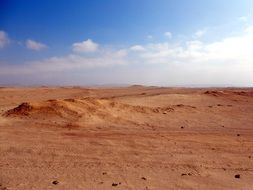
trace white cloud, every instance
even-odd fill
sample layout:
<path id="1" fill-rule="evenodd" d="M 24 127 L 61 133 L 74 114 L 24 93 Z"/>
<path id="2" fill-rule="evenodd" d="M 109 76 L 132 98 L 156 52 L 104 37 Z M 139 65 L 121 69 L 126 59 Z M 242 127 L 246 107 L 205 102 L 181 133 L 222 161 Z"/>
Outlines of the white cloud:
<path id="1" fill-rule="evenodd" d="M 65 56 L 57 57 L 53 57 L 41 60 L 33 61 L 28 62 L 23 65 L 18 65 L 12 66 L 0 64 L 1 68 L 0 72 L 0 76 L 5 75 L 13 74 L 14 75 L 33 74 L 37 73 L 38 74 L 49 74 L 53 75 L 61 72 L 65 72 L 72 73 L 86 71 L 87 69 L 98 68 L 110 67 L 116 65 L 123 65 L 128 62 L 124 59 L 127 55 L 127 51 L 123 49 L 116 51 L 105 51 L 99 55 L 92 57 L 83 56 L 79 55 L 71 54 Z"/>
<path id="2" fill-rule="evenodd" d="M 73 51 L 78 52 L 93 52 L 97 51 L 98 47 L 98 44 L 94 42 L 90 39 L 87 40 L 82 42 L 79 42 L 75 43 L 71 46 L 73 47 Z"/>
<path id="3" fill-rule="evenodd" d="M 205 43 L 201 41 L 197 40 L 191 41 L 186 41 L 183 43 L 171 44 L 167 42 L 163 43 L 152 43 L 145 46 L 144 47 L 147 51 L 138 53 L 139 56 L 148 59 L 145 61 L 161 63 L 182 62 L 200 62 L 204 63 L 208 61 L 209 62 L 213 62 L 214 64 L 227 62 L 231 62 L 241 64 L 245 64 L 245 63 L 253 65 L 253 56 L 252 52 L 253 46 L 253 26 L 246 28 L 242 34 L 225 38 L 221 40 L 210 43 Z"/>
<path id="4" fill-rule="evenodd" d="M 145 48 L 143 46 L 139 45 L 135 45 L 129 48 L 131 49 L 129 50 L 134 51 L 145 51 Z"/>
<path id="5" fill-rule="evenodd" d="M 181 75 L 181 77 L 188 76 L 187 80 L 182 78 L 182 84 L 188 82 L 192 84 L 200 83 L 211 84 L 234 84 L 241 85 L 245 84 L 253 86 L 253 56 L 252 52 L 253 46 L 253 26 L 252 26 L 245 29 L 243 33 L 216 41 L 209 43 L 205 43 L 199 40 L 190 41 L 186 41 L 182 43 L 171 44 L 167 42 L 163 43 L 154 43 L 148 44 L 144 47 L 146 51 L 144 52 L 136 52 L 136 59 L 140 62 L 154 64 L 161 66 L 161 64 L 167 65 L 169 70 L 168 72 L 171 76 L 178 77 Z M 177 78 L 172 79 L 172 81 L 180 81 L 181 79 Z"/>
<path id="6" fill-rule="evenodd" d="M 248 17 L 244 16 L 242 16 L 237 19 L 242 22 L 247 22 L 248 21 Z"/>
<path id="7" fill-rule="evenodd" d="M 152 35 L 148 35 L 147 38 L 147 39 L 152 40 L 153 38 L 153 36 Z"/>
<path id="8" fill-rule="evenodd" d="M 0 48 L 2 48 L 6 46 L 10 41 L 6 32 L 2 31 L 0 31 Z"/>
<path id="9" fill-rule="evenodd" d="M 172 38 L 172 33 L 170 32 L 165 32 L 164 35 L 169 38 Z"/>
<path id="10" fill-rule="evenodd" d="M 198 30 L 198 31 L 194 33 L 193 37 L 196 38 L 200 38 L 204 36 L 206 32 L 206 30 Z"/>
<path id="11" fill-rule="evenodd" d="M 27 48 L 32 50 L 39 51 L 48 47 L 44 44 L 30 39 L 29 38 L 26 42 L 26 46 Z"/>

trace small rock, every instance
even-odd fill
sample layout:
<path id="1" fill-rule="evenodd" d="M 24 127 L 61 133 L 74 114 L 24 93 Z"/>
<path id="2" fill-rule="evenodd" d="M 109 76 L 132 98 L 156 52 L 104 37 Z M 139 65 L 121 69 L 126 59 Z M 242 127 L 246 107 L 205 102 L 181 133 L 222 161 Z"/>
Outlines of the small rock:
<path id="1" fill-rule="evenodd" d="M 236 174 L 234 177 L 238 179 L 240 178 L 240 174 Z"/>
<path id="2" fill-rule="evenodd" d="M 144 177 L 143 177 L 140 179 L 146 180 L 148 180 Z"/>
<path id="3" fill-rule="evenodd" d="M 112 183 L 112 186 L 117 186 L 119 184 L 115 183 Z"/>
<path id="4" fill-rule="evenodd" d="M 188 175 L 186 173 L 182 173 L 181 176 L 183 176 Z"/>
<path id="5" fill-rule="evenodd" d="M 106 175 L 108 173 L 104 172 L 103 171 L 102 175 Z"/>
<path id="6" fill-rule="evenodd" d="M 55 180 L 55 181 L 52 182 L 52 184 L 57 185 L 59 182 Z"/>
<path id="7" fill-rule="evenodd" d="M 184 129 L 184 126 L 181 126 L 181 129 Z"/>
<path id="8" fill-rule="evenodd" d="M 237 134 L 237 136 L 240 136 L 240 134 Z"/>

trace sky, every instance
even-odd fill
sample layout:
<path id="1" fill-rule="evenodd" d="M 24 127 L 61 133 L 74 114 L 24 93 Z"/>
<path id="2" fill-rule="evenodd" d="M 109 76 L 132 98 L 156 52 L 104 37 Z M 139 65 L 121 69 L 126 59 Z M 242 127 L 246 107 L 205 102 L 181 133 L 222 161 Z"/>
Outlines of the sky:
<path id="1" fill-rule="evenodd" d="M 75 0 L 71 1 L 67 0 L 56 1 L 48 0 L 0 0 L 0 85 L 128 85 L 135 84 L 165 86 L 238 86 L 253 87 L 253 0 L 248 0 L 128 0 Z"/>

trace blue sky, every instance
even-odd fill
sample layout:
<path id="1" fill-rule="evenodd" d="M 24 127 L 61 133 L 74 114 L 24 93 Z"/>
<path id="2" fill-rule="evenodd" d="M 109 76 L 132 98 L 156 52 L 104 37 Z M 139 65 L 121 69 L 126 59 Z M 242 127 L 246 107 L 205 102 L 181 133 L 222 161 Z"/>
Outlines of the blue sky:
<path id="1" fill-rule="evenodd" d="M 176 86 L 202 85 L 233 86 L 253 86 L 253 58 L 249 50 L 252 49 L 253 23 L 252 17 L 253 7 L 253 0 L 205 0 L 108 0 L 104 1 L 94 0 L 90 1 L 80 0 L 71 1 L 67 0 L 56 1 L 48 0 L 0 0 L 0 84 L 42 85 L 81 85 L 104 84 L 136 84 Z"/>

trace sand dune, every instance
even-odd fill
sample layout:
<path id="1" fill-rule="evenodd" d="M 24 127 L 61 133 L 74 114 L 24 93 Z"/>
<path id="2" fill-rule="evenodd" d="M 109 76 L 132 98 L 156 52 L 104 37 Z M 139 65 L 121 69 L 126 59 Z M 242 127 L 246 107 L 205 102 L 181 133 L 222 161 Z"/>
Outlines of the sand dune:
<path id="1" fill-rule="evenodd" d="M 0 88 L 0 189 L 219 189 L 251 189 L 253 185 L 252 179 L 253 175 L 253 139 L 253 95 L 253 89 L 245 89 L 214 88 L 206 89 L 165 88 L 135 85 L 130 87 L 120 88 L 84 88 L 78 87 Z"/>

